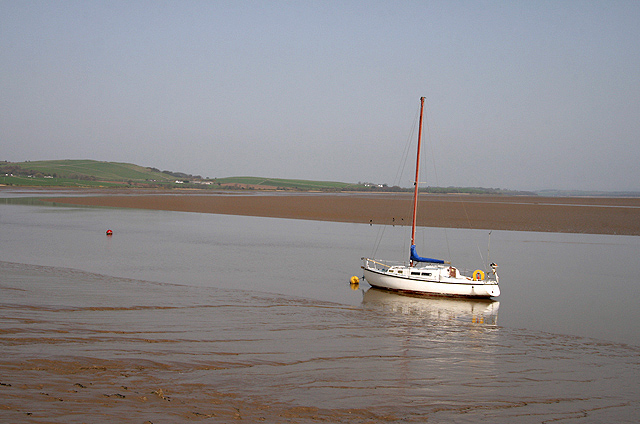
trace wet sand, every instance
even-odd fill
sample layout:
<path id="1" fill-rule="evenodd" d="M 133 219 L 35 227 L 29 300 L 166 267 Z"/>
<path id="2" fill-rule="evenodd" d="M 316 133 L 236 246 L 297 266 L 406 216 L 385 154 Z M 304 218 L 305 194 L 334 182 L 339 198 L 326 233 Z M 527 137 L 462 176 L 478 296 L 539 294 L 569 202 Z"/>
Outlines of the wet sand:
<path id="1" fill-rule="evenodd" d="M 640 410 L 638 378 L 640 348 L 571 336 L 496 327 L 497 305 L 490 301 L 414 298 L 373 290 L 365 292 L 360 308 L 281 295 L 177 285 L 99 275 L 66 268 L 36 266 L 0 261 L 0 317 L 0 423 L 71 423 L 106 422 L 147 423 L 205 422 L 226 423 L 235 421 L 276 423 L 487 422 L 636 422 Z"/>
<path id="2" fill-rule="evenodd" d="M 555 198 L 515 196 L 426 195 L 422 195 L 418 216 L 418 226 L 498 230 L 625 235 L 640 235 L 640 198 L 589 198 L 583 197 Z M 407 194 L 311 194 L 307 193 L 291 194 L 280 193 L 214 194 L 182 194 L 150 194 L 108 195 L 43 199 L 68 204 L 208 213 L 377 224 L 411 225 L 411 196 Z"/>

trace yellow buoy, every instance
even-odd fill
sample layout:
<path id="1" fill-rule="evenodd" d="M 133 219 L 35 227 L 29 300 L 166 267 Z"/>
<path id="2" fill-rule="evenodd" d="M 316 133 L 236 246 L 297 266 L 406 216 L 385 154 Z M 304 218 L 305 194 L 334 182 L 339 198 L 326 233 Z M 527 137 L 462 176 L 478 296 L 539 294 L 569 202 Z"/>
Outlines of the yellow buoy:
<path id="1" fill-rule="evenodd" d="M 359 278 L 356 276 L 352 276 L 350 279 L 350 283 L 353 284 L 359 284 Z"/>

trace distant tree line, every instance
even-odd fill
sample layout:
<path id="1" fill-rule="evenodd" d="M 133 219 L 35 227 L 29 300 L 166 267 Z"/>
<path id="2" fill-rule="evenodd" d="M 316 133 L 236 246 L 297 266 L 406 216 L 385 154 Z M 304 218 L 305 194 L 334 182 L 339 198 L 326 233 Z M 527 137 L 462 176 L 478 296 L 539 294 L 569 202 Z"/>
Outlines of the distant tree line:
<path id="1" fill-rule="evenodd" d="M 183 179 L 193 180 L 195 179 L 200 180 L 203 178 L 199 175 L 195 175 L 179 172 L 177 172 L 165 170 L 162 171 L 157 168 L 151 167 L 147 167 L 149 170 L 169 175 L 176 178 Z"/>
<path id="2" fill-rule="evenodd" d="M 16 165 L 2 165 L 0 168 L 0 173 L 6 174 L 21 175 L 19 176 L 34 175 L 42 172 L 36 170 L 26 169 Z"/>
<path id="3" fill-rule="evenodd" d="M 521 191 L 496 188 L 470 187 L 435 187 L 429 186 L 418 189 L 420 193 L 447 194 L 475 194 L 508 195 L 524 195 L 535 196 L 536 193 L 528 191 Z M 369 185 L 359 184 L 359 185 L 347 187 L 341 190 L 373 192 L 413 192 L 413 188 L 394 186 L 389 187 L 385 184 L 379 185 Z"/>
<path id="4" fill-rule="evenodd" d="M 523 191 L 511 190 L 496 188 L 470 187 L 427 187 L 418 191 L 423 192 L 441 194 L 482 194 L 505 195 L 531 195 L 535 197 L 536 193 L 528 191 Z"/>

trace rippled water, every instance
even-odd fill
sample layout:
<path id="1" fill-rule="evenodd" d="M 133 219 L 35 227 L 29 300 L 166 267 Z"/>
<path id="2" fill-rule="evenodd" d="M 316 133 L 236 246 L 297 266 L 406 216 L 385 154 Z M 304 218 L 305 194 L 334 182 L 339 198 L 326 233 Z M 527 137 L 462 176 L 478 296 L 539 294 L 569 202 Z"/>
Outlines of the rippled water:
<path id="1" fill-rule="evenodd" d="M 182 213 L 0 204 L 0 347 L 0 422 L 172 422 L 209 419 L 220 422 L 238 419 L 273 422 L 479 422 L 636 422 L 640 412 L 640 351 L 634 303 L 637 242 L 634 237 L 620 237 L 493 232 L 490 256 L 500 263 L 503 295 L 498 302 L 406 297 L 370 289 L 365 283 L 352 291 L 347 278 L 359 274 L 359 257 L 369 254 L 378 229 L 370 226 Z M 448 242 L 452 254 L 459 255 L 469 237 L 486 245 L 485 232 L 448 231 Z M 524 272 L 538 269 L 526 261 L 548 262 L 544 273 Z M 429 229 L 429 237 L 442 240 L 443 232 Z M 396 246 L 381 246 L 382 254 L 392 253 Z M 116 232 L 110 239 L 103 234 L 108 227 Z M 582 283 L 585 293 L 574 291 Z M 393 227 L 389 233 L 406 231 Z M 612 261 L 625 266 L 610 267 Z"/>
<path id="2" fill-rule="evenodd" d="M 367 289 L 359 307 L 242 291 L 173 285 L 111 277 L 66 269 L 0 262 L 2 277 L 2 372 L 0 394 L 5 422 L 16 422 L 22 418 L 60 422 L 86 422 L 88 417 L 108 417 L 129 422 L 185 420 L 208 416 L 224 420 L 234 416 L 278 421 L 287 416 L 299 422 L 330 421 L 476 422 L 480 420 L 540 422 L 550 421 L 571 422 L 578 418 L 588 418 L 589 422 L 634 422 L 640 411 L 638 380 L 640 369 L 640 348 L 579 338 L 495 326 L 499 306 L 494 302 L 410 298 Z"/>

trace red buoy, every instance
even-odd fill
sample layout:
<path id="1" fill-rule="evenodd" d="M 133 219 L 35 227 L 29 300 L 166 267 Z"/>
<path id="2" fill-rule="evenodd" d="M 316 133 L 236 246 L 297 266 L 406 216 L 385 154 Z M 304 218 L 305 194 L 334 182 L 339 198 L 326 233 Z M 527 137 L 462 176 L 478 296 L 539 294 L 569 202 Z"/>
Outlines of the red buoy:
<path id="1" fill-rule="evenodd" d="M 113 231 L 109 229 L 109 230 L 106 231 L 106 235 L 109 236 L 111 236 L 113 233 Z"/>

